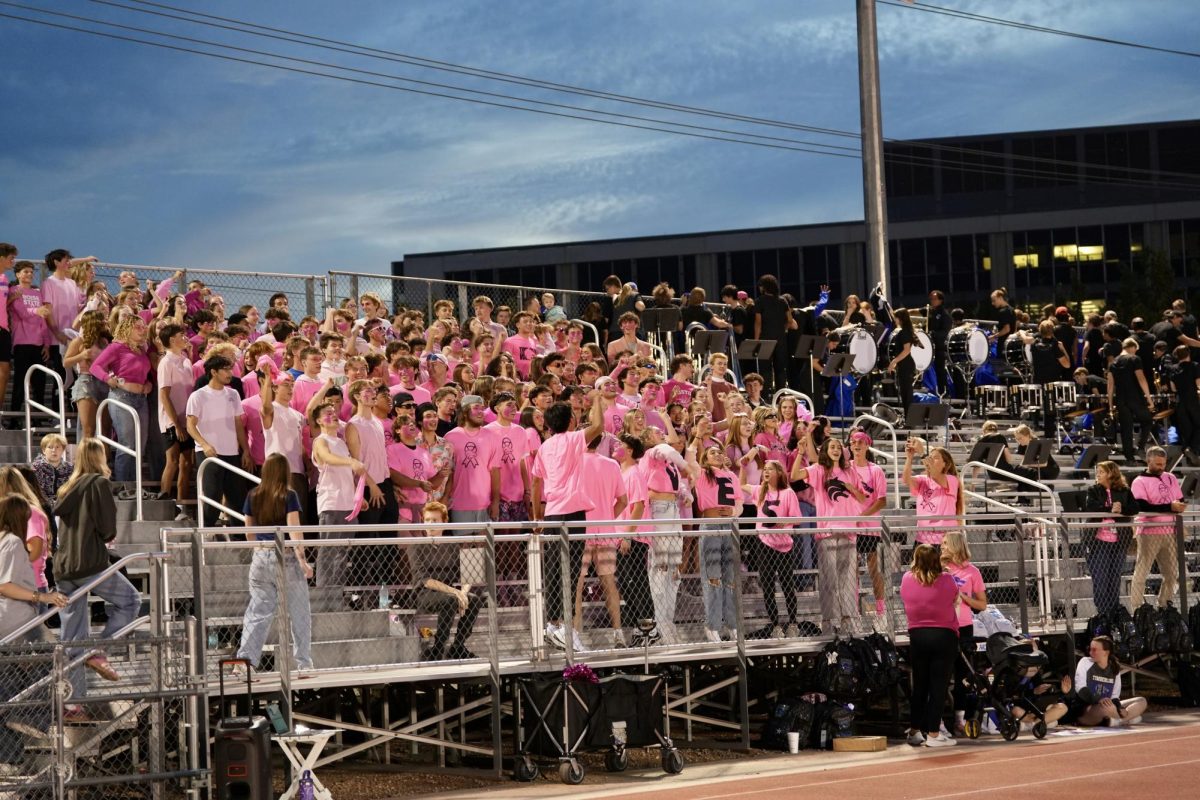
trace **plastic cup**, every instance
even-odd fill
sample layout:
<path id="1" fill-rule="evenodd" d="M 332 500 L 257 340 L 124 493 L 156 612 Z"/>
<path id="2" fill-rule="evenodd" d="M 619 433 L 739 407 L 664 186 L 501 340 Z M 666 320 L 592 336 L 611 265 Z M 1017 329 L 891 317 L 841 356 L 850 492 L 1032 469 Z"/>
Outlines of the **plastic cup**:
<path id="1" fill-rule="evenodd" d="M 791 731 L 787 733 L 788 752 L 794 754 L 799 753 L 799 732 Z"/>

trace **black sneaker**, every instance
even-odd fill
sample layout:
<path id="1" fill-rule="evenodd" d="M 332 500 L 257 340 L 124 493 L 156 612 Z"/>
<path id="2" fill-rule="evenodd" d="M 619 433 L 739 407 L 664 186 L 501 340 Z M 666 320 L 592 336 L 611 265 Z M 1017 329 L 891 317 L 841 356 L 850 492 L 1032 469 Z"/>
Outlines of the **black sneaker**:
<path id="1" fill-rule="evenodd" d="M 447 654 L 447 658 L 453 660 L 472 660 L 480 658 L 475 653 L 471 651 L 463 645 L 456 644 L 451 646 Z"/>
<path id="2" fill-rule="evenodd" d="M 420 659 L 423 662 L 432 662 L 444 660 L 445 656 L 437 648 L 431 647 L 422 652 Z"/>

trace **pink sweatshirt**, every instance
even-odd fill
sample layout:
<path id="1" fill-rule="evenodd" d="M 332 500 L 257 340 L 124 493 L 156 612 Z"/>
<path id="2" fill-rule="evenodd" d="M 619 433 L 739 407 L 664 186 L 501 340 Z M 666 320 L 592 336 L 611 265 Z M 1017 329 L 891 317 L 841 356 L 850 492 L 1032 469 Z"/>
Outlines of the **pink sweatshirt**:
<path id="1" fill-rule="evenodd" d="M 957 632 L 959 627 L 955 604 L 958 596 L 958 588 L 953 578 L 947 573 L 940 574 L 931 586 L 923 586 L 910 571 L 903 575 L 900 593 L 908 621 L 908 629 L 931 628 L 946 628 Z"/>

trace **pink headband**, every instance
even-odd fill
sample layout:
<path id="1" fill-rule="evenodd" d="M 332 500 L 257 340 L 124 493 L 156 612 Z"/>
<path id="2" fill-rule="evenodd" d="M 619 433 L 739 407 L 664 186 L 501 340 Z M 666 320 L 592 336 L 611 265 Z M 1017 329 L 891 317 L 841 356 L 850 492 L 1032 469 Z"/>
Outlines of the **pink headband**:
<path id="1" fill-rule="evenodd" d="M 869 448 L 873 443 L 872 439 L 865 431 L 856 431 L 850 435 L 850 441 L 865 441 L 865 442 Z"/>

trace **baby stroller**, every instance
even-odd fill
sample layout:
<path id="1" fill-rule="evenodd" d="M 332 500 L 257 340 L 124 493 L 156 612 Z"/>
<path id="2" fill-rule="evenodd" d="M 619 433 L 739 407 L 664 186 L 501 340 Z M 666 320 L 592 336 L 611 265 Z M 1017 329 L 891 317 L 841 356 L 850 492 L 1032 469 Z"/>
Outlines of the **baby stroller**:
<path id="1" fill-rule="evenodd" d="M 978 737 L 983 716 L 989 703 L 994 711 L 1001 735 L 1008 742 L 1018 738 L 1022 722 L 1033 721 L 1032 731 L 1035 738 L 1042 739 L 1047 735 L 1047 723 L 1027 680 L 1038 673 L 1048 664 L 1048 655 L 1036 649 L 1032 641 L 1007 632 L 997 632 L 988 636 L 984 649 L 991 668 L 981 673 L 968 661 L 977 700 L 975 717 L 965 727 L 970 738 Z M 1021 719 L 1014 715 L 1014 710 L 1017 706 L 1025 712 Z"/>

